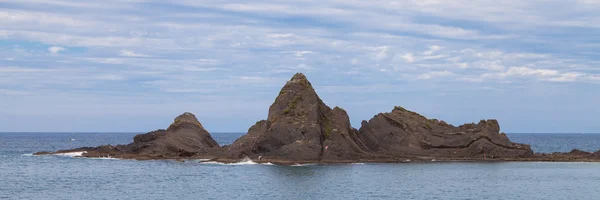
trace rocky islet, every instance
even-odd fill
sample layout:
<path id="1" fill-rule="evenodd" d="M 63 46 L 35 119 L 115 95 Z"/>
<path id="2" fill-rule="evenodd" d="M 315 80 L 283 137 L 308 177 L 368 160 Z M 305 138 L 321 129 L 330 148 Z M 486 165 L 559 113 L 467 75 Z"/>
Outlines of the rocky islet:
<path id="1" fill-rule="evenodd" d="M 211 136 L 193 114 L 187 113 L 178 116 L 166 130 L 158 130 L 134 136 L 134 142 L 126 145 L 88 147 L 52 152 L 39 152 L 35 155 L 77 152 L 83 152 L 82 157 L 109 157 L 144 160 L 153 159 L 194 159 L 199 158 L 222 162 L 236 162 L 246 159 L 250 159 L 256 162 L 267 162 L 283 164 L 306 163 L 386 162 L 397 162 L 442 160 L 484 161 L 600 161 L 600 152 L 589 152 L 574 150 L 570 152 L 546 154 L 534 153 L 529 145 L 514 143 L 501 131 L 497 120 L 482 120 L 478 123 L 465 124 L 457 127 L 436 119 L 429 119 L 419 114 L 397 106 L 391 112 L 377 114 L 371 120 L 363 121 L 359 130 L 351 127 L 348 115 L 344 109 L 337 107 L 332 109 L 321 100 L 308 80 L 303 74 L 297 73 L 282 88 L 274 103 L 269 107 L 268 119 L 259 121 L 249 129 L 247 133 L 231 144 L 221 147 Z"/>

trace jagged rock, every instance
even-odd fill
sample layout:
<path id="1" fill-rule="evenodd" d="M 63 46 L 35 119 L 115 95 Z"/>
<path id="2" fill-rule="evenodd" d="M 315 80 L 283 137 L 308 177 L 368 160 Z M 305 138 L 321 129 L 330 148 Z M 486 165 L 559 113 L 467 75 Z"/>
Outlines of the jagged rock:
<path id="1" fill-rule="evenodd" d="M 184 157 L 188 157 L 206 155 L 219 148 L 218 144 L 204 128 L 194 115 L 187 112 L 175 118 L 173 123 L 169 126 L 167 130 L 158 130 L 143 134 L 137 135 L 133 138 L 134 142 L 126 145 L 119 145 L 115 146 L 107 145 L 96 147 L 87 147 L 68 150 L 62 150 L 53 153 L 86 152 L 81 156 L 88 157 L 114 157 L 134 159 L 172 159 Z M 36 155 L 47 154 L 53 154 L 49 152 L 40 152 Z"/>
<path id="2" fill-rule="evenodd" d="M 483 120 L 476 124 L 473 123 L 455 127 L 444 122 L 432 119 L 428 119 L 421 115 L 405 109 L 401 107 L 395 107 L 391 113 L 380 113 L 367 122 L 363 121 L 360 131 L 359 137 L 370 150 L 377 153 L 399 156 L 429 157 L 441 159 L 463 158 L 476 159 L 513 158 L 532 156 L 533 152 L 528 145 L 512 143 L 505 134 L 499 132 L 500 129 L 497 120 Z"/>
<path id="3" fill-rule="evenodd" d="M 567 153 L 534 154 L 529 145 L 512 143 L 505 134 L 500 132 L 500 126 L 496 120 L 482 120 L 478 123 L 465 124 L 457 127 L 436 119 L 428 119 L 419 114 L 396 106 L 391 112 L 378 114 L 368 121 L 363 121 L 359 130 L 354 129 L 350 124 L 348 115 L 345 110 L 337 107 L 332 109 L 323 103 L 304 74 L 298 73 L 282 88 L 274 103 L 270 106 L 267 120 L 258 121 L 247 133 L 232 144 L 220 148 L 192 113 L 185 113 L 177 117 L 166 130 L 158 130 L 133 137 L 134 142 L 127 145 L 88 147 L 52 152 L 39 152 L 35 155 L 77 152 L 85 151 L 83 157 L 113 157 L 133 159 L 159 159 L 208 158 L 224 162 L 234 162 L 248 158 L 260 162 L 272 162 L 284 164 L 307 162 L 403 162 L 407 160 L 486 160 L 511 161 L 600 161 L 600 150 L 592 153 L 575 149 Z"/>
<path id="4" fill-rule="evenodd" d="M 247 134 L 237 140 L 225 149 L 226 157 L 232 159 L 241 159 L 245 158 L 280 161 L 291 161 L 314 162 L 328 160 L 354 160 L 368 156 L 366 148 L 358 138 L 356 129 L 351 127 L 347 113 L 340 108 L 332 109 L 323 103 L 314 90 L 311 84 L 302 73 L 298 73 L 293 76 L 281 90 L 274 103 L 270 106 L 267 120 L 260 121 L 250 128 Z"/>

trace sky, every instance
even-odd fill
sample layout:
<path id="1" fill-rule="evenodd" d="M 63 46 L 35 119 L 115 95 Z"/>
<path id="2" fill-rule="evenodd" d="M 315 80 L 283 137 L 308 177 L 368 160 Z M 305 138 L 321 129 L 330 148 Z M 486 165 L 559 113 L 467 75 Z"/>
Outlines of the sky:
<path id="1" fill-rule="evenodd" d="M 156 0 L 0 0 L 0 132 L 144 132 L 167 127 L 176 116 L 184 112 L 193 112 L 209 132 L 244 132 L 257 121 L 266 118 L 268 109 L 284 84 L 297 72 L 304 72 L 324 102 L 331 107 L 339 106 L 348 111 L 353 127 L 359 128 L 362 120 L 368 120 L 378 113 L 391 111 L 395 105 L 457 125 L 488 119 L 498 119 L 503 132 L 520 133 L 600 132 L 600 0 L 527 0 L 477 0 L 409 0 L 397 1 L 375 0 L 257 0 L 253 1 L 187 0 L 174 1 Z"/>

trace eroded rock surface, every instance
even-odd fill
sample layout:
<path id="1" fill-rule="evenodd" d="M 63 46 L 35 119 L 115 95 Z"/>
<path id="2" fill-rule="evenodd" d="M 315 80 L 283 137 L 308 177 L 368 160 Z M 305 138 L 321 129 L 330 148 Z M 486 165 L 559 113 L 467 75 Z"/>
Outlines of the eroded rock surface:
<path id="1" fill-rule="evenodd" d="M 135 159 L 174 159 L 207 155 L 211 152 L 219 149 L 219 145 L 204 128 L 194 115 L 190 113 L 184 113 L 176 118 L 172 124 L 165 130 L 158 130 L 143 134 L 137 135 L 133 138 L 134 142 L 126 145 L 116 145 L 118 146 L 107 145 L 96 147 L 87 147 L 69 150 L 62 150 L 52 153 L 60 153 L 77 152 L 86 151 L 82 156 L 87 157 L 111 157 Z M 39 152 L 38 155 L 45 154 L 53 154 L 50 152 Z"/>
<path id="2" fill-rule="evenodd" d="M 499 123 L 495 120 L 482 120 L 476 124 L 472 123 L 463 125 L 456 127 L 445 122 L 433 119 L 428 119 L 421 115 L 405 109 L 401 107 L 395 107 L 392 112 L 379 114 L 367 122 L 363 121 L 359 134 L 360 138 L 372 152 L 395 156 L 401 156 L 442 159 L 481 159 L 514 158 L 527 157 L 534 154 L 528 145 L 515 143 L 511 142 L 505 134 L 500 132 Z"/>
<path id="3" fill-rule="evenodd" d="M 357 130 L 351 127 L 347 113 L 342 109 L 337 107 L 333 109 L 324 104 L 314 90 L 311 84 L 303 74 L 298 73 L 293 76 L 281 90 L 274 103 L 270 106 L 267 120 L 260 121 L 250 128 L 247 134 L 243 136 L 224 149 L 226 159 L 242 159 L 247 157 L 256 160 L 298 161 L 307 162 L 354 160 L 369 157 L 366 147 L 359 139 Z"/>

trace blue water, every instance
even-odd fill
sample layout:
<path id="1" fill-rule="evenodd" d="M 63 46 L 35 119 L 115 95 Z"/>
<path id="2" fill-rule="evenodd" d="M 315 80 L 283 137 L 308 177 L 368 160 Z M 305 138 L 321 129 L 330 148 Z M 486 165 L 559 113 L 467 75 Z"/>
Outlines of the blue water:
<path id="1" fill-rule="evenodd" d="M 244 165 L 200 164 L 193 162 L 116 160 L 77 158 L 65 156 L 31 156 L 30 153 L 104 144 L 129 144 L 134 133 L 0 133 L 0 199 L 600 199 L 600 163 L 553 163 L 531 162 L 479 163 L 454 162 L 450 163 L 372 164 L 312 165 L 304 166 L 279 166 L 248 163 Z M 577 148 L 593 152 L 600 148 L 600 134 L 508 134 L 513 141 L 528 143 L 538 152 L 565 151 Z M 221 144 L 232 143 L 241 133 L 217 133 L 212 136 Z"/>

